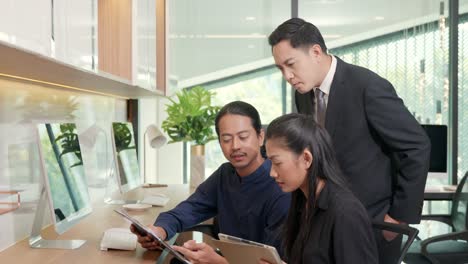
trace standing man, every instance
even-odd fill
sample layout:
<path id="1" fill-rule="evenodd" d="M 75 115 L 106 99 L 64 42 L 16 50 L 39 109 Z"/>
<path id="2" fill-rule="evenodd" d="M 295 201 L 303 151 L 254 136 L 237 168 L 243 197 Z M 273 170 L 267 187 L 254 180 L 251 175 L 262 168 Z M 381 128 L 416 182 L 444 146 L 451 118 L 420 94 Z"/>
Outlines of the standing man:
<path id="1" fill-rule="evenodd" d="M 402 99 L 398 97 L 391 83 L 370 70 L 347 63 L 327 53 L 327 49 L 320 31 L 312 24 L 298 18 L 293 18 L 281 24 L 269 37 L 276 66 L 280 69 L 284 77 L 295 89 L 295 100 L 298 112 L 315 116 L 318 123 L 325 127 L 331 136 L 341 169 L 347 177 L 353 191 L 366 208 L 372 219 L 395 223 L 419 223 L 423 204 L 423 194 L 429 165 L 430 143 L 424 131 L 405 106 Z M 377 232 L 376 239 L 379 249 L 380 263 L 395 263 L 399 256 L 401 238 L 394 239 L 394 234 Z"/>

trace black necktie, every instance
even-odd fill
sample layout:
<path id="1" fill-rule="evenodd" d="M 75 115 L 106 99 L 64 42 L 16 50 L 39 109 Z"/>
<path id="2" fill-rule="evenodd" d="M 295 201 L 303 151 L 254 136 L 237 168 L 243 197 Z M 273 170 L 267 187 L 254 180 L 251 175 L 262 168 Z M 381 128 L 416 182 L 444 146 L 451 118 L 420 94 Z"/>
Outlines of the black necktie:
<path id="1" fill-rule="evenodd" d="M 326 106 L 325 97 L 325 93 L 324 93 L 318 88 L 316 88 L 314 92 L 315 98 L 316 111 L 315 116 L 317 123 L 321 125 L 323 128 L 325 125 Z"/>

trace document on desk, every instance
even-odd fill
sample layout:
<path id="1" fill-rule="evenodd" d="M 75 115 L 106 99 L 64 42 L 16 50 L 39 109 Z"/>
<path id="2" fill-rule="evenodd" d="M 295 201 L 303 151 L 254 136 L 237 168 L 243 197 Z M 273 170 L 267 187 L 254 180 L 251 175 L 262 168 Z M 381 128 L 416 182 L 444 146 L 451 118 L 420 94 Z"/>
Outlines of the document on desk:
<path id="1" fill-rule="evenodd" d="M 256 242 L 247 240 L 232 236 L 227 235 L 220 233 L 219 236 L 220 240 L 213 240 L 213 244 L 218 248 L 219 248 L 222 254 L 228 261 L 230 263 L 256 264 L 261 258 L 273 264 L 281 264 L 282 261 L 277 251 L 274 247 Z"/>

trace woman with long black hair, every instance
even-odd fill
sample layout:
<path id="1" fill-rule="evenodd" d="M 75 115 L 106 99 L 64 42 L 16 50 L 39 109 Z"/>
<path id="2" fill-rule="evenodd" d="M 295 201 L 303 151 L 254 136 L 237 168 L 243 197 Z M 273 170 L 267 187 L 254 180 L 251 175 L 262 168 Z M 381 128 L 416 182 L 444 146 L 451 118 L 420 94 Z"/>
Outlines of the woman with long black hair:
<path id="1" fill-rule="evenodd" d="M 346 263 L 373 264 L 378 263 L 378 254 L 370 220 L 362 204 L 351 192 L 347 186 L 336 159 L 328 133 L 315 122 L 312 117 L 300 114 L 288 114 L 275 119 L 268 127 L 266 135 L 266 149 L 268 158 L 272 161 L 271 175 L 284 192 L 292 192 L 292 200 L 287 220 L 284 227 L 284 248 L 288 264 L 303 263 Z"/>

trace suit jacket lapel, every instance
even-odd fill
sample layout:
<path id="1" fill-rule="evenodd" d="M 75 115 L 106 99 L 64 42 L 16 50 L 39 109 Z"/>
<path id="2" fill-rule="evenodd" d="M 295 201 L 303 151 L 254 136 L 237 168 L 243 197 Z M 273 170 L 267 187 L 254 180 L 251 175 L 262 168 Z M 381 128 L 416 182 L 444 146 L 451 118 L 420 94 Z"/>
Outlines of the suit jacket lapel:
<path id="1" fill-rule="evenodd" d="M 340 119 L 342 115 L 340 113 L 340 105 L 344 99 L 342 95 L 345 88 L 344 85 L 345 77 L 344 79 L 345 68 L 344 70 L 345 64 L 341 59 L 337 58 L 337 66 L 335 74 L 331 85 L 330 92 L 328 99 L 326 114 L 325 127 L 332 138 L 334 137 L 336 126 L 340 123 Z"/>
<path id="2" fill-rule="evenodd" d="M 314 116 L 314 99 L 313 90 L 305 94 L 301 94 L 296 91 L 295 92 L 296 106 L 299 112 L 305 114 Z"/>

